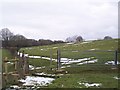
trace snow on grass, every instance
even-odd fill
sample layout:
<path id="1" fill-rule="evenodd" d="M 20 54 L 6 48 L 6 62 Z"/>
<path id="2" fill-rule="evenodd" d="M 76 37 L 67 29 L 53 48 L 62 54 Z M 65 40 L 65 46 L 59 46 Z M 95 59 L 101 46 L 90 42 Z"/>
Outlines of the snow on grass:
<path id="1" fill-rule="evenodd" d="M 45 49 L 40 49 L 42 51 Z"/>
<path id="2" fill-rule="evenodd" d="M 36 68 L 34 66 L 30 65 L 29 64 L 29 68 L 30 70 L 34 70 Z"/>
<path id="3" fill-rule="evenodd" d="M 83 43 L 79 43 L 82 44 L 91 43 L 89 42 L 81 42 Z"/>
<path id="4" fill-rule="evenodd" d="M 45 68 L 45 66 L 39 67 L 35 67 L 31 65 L 29 65 L 29 69 L 32 70 L 37 69 L 41 69 Z"/>
<path id="5" fill-rule="evenodd" d="M 69 45 L 73 44 L 75 43 L 66 43 Z"/>
<path id="6" fill-rule="evenodd" d="M 119 78 L 116 76 L 112 78 L 115 78 L 113 79 L 120 80 L 120 78 Z"/>
<path id="7" fill-rule="evenodd" d="M 47 74 L 43 72 L 41 73 L 34 73 L 37 75 L 42 75 L 51 76 L 55 76 L 55 74 Z"/>
<path id="8" fill-rule="evenodd" d="M 28 54 L 24 54 L 25 57 L 28 57 L 30 55 Z"/>
<path id="9" fill-rule="evenodd" d="M 40 77 L 30 76 L 26 76 L 26 78 L 24 79 L 18 80 L 23 83 L 23 86 L 46 86 L 52 82 L 52 81 L 56 79 L 52 78 L 50 78 Z"/>
<path id="10" fill-rule="evenodd" d="M 63 62 L 60 64 L 64 65 L 62 64 L 67 64 L 78 63 L 78 65 L 90 63 L 94 63 L 98 61 L 98 59 L 91 60 L 91 58 L 94 58 L 92 57 L 90 58 L 85 58 L 76 60 L 72 59 L 65 58 L 61 58 L 61 62 Z"/>
<path id="11" fill-rule="evenodd" d="M 16 85 L 12 85 L 13 86 L 9 86 L 11 87 L 9 88 L 20 89 L 20 87 Z"/>
<path id="12" fill-rule="evenodd" d="M 57 49 L 59 47 L 53 47 L 53 49 Z"/>
<path id="13" fill-rule="evenodd" d="M 9 64 L 13 64 L 11 65 L 15 64 L 12 62 L 7 62 Z"/>
<path id="14" fill-rule="evenodd" d="M 29 58 L 34 58 L 38 59 L 42 57 L 40 56 L 29 56 Z"/>
<path id="15" fill-rule="evenodd" d="M 96 60 L 87 61 L 79 63 L 76 65 L 88 64 L 92 63 L 96 63 L 98 60 L 99 59 L 94 59 Z"/>
<path id="16" fill-rule="evenodd" d="M 98 48 L 92 48 L 94 49 L 89 49 L 90 51 L 99 50 Z"/>
<path id="17" fill-rule="evenodd" d="M 115 61 L 107 61 L 105 64 L 115 65 Z M 120 64 L 120 62 L 117 61 L 117 64 Z"/>
<path id="18" fill-rule="evenodd" d="M 78 81 L 79 85 L 83 85 L 87 88 L 92 87 L 99 87 L 103 85 L 100 83 L 83 83 L 79 82 Z"/>

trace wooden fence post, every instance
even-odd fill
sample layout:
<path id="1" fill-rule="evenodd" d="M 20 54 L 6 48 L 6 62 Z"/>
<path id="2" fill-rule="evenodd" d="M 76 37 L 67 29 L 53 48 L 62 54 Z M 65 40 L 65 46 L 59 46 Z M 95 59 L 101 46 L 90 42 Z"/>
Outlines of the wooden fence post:
<path id="1" fill-rule="evenodd" d="M 5 84 L 7 84 L 8 80 L 8 63 L 7 65 L 8 58 L 6 56 L 4 60 L 4 64 L 5 76 Z"/>
<path id="2" fill-rule="evenodd" d="M 7 60 L 8 60 L 6 56 L 4 64 L 5 66 L 5 72 L 7 75 L 8 71 L 8 67 Z"/>
<path id="3" fill-rule="evenodd" d="M 52 50 L 50 50 L 50 67 L 52 70 Z"/>
<path id="4" fill-rule="evenodd" d="M 57 69 L 59 70 L 61 66 L 61 56 L 60 49 L 58 49 L 57 52 Z"/>
<path id="5" fill-rule="evenodd" d="M 118 57 L 118 52 L 119 51 L 115 50 L 115 65 L 117 65 Z"/>
<path id="6" fill-rule="evenodd" d="M 26 56 L 25 59 L 24 64 L 25 74 L 28 74 L 29 72 L 29 61 L 27 60 L 29 60 Z"/>
<path id="7" fill-rule="evenodd" d="M 18 71 L 18 61 L 16 57 L 15 58 L 15 71 Z"/>

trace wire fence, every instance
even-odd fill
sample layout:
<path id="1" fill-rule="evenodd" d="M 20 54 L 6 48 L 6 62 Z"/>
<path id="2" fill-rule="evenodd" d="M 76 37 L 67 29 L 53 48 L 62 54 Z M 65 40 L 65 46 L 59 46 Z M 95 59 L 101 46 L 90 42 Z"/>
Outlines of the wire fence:
<path id="1" fill-rule="evenodd" d="M 58 68 L 73 67 L 77 67 L 83 65 L 108 65 L 115 66 L 119 64 L 118 57 L 118 56 L 120 53 L 116 50 L 88 50 L 84 51 L 76 50 L 62 50 L 58 49 L 57 52 L 57 66 Z"/>

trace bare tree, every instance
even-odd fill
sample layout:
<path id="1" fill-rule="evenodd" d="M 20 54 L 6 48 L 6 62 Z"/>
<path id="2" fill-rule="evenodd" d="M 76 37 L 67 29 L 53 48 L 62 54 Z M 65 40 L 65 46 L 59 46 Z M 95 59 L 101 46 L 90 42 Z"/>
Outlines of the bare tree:
<path id="1" fill-rule="evenodd" d="M 3 41 L 9 41 L 10 39 L 13 35 L 12 31 L 11 33 L 10 30 L 7 28 L 3 28 L 0 32 L 0 36 Z"/>
<path id="2" fill-rule="evenodd" d="M 26 40 L 27 38 L 22 35 L 21 35 L 18 34 L 13 36 L 9 39 L 12 40 L 17 41 L 22 40 Z"/>

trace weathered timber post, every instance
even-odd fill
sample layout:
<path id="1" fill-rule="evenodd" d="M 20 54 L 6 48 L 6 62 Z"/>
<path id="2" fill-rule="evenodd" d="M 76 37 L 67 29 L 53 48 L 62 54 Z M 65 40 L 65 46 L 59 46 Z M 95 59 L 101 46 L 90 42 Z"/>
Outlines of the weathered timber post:
<path id="1" fill-rule="evenodd" d="M 24 57 L 24 62 L 23 71 L 24 75 L 27 74 L 29 74 L 29 64 L 28 57 Z"/>
<path id="2" fill-rule="evenodd" d="M 117 65 L 118 59 L 118 50 L 115 50 L 115 65 Z"/>
<path id="3" fill-rule="evenodd" d="M 50 69 L 52 69 L 52 50 L 50 50 Z"/>
<path id="4" fill-rule="evenodd" d="M 8 60 L 6 56 L 4 63 L 5 65 L 5 72 L 7 75 L 8 71 L 8 66 L 7 62 Z"/>
<path id="5" fill-rule="evenodd" d="M 7 84 L 8 80 L 8 63 L 7 65 L 8 58 L 6 56 L 4 60 L 4 66 L 5 74 L 4 78 L 5 76 L 5 84 Z"/>
<path id="6" fill-rule="evenodd" d="M 18 61 L 16 57 L 15 58 L 15 71 L 18 71 Z"/>
<path id="7" fill-rule="evenodd" d="M 19 59 L 19 73 L 20 77 L 24 77 L 23 67 L 24 65 L 24 50 L 22 53 L 21 51 L 18 53 L 19 57 L 18 55 Z"/>
<path id="8" fill-rule="evenodd" d="M 57 69 L 59 70 L 61 66 L 61 56 L 60 49 L 58 49 L 57 52 Z"/>

